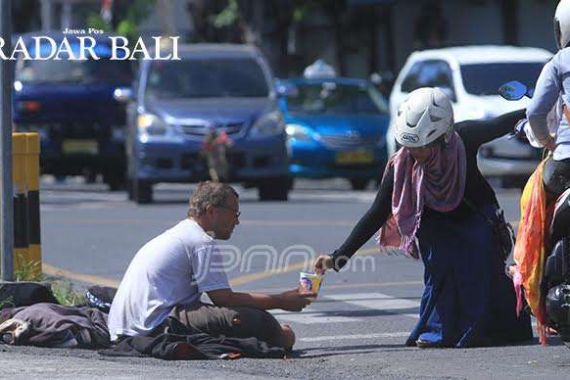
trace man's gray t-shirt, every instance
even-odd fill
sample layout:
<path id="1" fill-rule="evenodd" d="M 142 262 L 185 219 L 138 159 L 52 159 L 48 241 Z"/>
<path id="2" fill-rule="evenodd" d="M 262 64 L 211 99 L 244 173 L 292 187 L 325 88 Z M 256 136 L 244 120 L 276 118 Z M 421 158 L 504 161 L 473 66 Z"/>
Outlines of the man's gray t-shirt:
<path id="1" fill-rule="evenodd" d="M 230 288 L 223 266 L 223 259 L 215 241 L 192 219 L 186 219 L 150 241 L 139 250 L 131 262 L 122 280 L 110 310 L 108 321 L 111 340 L 116 340 L 118 335 L 146 335 L 165 320 L 175 305 L 189 305 L 199 300 L 203 292 Z"/>

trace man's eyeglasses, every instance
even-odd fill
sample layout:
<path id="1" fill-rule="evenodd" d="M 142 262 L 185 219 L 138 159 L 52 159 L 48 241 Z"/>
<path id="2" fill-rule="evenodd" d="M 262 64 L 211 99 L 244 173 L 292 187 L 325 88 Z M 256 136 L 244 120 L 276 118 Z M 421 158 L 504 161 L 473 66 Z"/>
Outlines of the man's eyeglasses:
<path id="1" fill-rule="evenodd" d="M 239 218 L 241 214 L 241 212 L 233 208 L 226 206 L 215 206 L 218 208 L 226 209 L 232 211 L 235 215 L 236 218 Z"/>

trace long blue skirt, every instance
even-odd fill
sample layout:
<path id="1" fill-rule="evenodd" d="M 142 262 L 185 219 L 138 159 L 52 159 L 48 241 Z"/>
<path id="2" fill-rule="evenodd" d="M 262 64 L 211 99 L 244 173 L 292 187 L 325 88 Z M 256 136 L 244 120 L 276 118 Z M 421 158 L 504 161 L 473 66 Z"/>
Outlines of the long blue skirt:
<path id="1" fill-rule="evenodd" d="M 423 262 L 425 267 L 424 278 L 425 287 L 420 306 L 420 319 L 405 344 L 414 346 L 418 339 L 445 347 L 468 347 L 506 344 L 533 338 L 529 315 L 525 311 L 517 318 L 516 311 L 516 298 L 511 280 L 505 275 L 503 262 L 494 243 L 491 225 L 480 215 L 475 213 L 461 218 L 451 218 L 444 214 L 432 212 L 423 219 L 418 234 L 418 238 Z M 480 210 L 492 216 L 493 207 Z"/>

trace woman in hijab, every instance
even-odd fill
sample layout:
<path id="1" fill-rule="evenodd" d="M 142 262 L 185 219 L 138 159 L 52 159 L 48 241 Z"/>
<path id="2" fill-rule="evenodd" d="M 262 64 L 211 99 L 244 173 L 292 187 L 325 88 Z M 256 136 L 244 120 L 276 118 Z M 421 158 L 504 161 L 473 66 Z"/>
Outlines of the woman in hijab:
<path id="1" fill-rule="evenodd" d="M 482 144 L 508 133 L 519 119 L 525 116 L 522 110 L 488 121 L 468 121 L 456 124 L 454 129 L 452 105 L 446 95 L 438 88 L 421 88 L 412 92 L 400 107 L 396 120 L 395 137 L 402 148 L 392 156 L 386 167 L 378 193 L 372 205 L 342 245 L 330 255 L 319 256 L 314 264 L 316 272 L 323 273 L 328 269 L 340 270 L 357 250 L 378 230 L 380 246 L 397 246 L 412 257 L 422 259 L 425 268 L 424 277 L 425 287 L 420 306 L 420 318 L 405 345 L 423 347 L 467 347 L 508 343 L 532 338 L 529 315 L 524 313 L 516 317 L 516 299 L 512 283 L 504 272 L 504 260 L 494 239 L 492 222 L 499 207 L 494 191 L 479 171 L 476 159 L 477 151 Z"/>

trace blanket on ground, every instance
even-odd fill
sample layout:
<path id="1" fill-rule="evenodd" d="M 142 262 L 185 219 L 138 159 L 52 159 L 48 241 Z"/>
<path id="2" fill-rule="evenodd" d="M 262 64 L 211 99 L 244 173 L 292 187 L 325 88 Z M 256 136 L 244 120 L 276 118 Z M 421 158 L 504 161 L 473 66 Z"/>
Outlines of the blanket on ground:
<path id="1" fill-rule="evenodd" d="M 189 328 L 171 316 L 148 336 L 125 337 L 116 345 L 111 345 L 107 324 L 107 314 L 95 308 L 84 306 L 66 306 L 49 303 L 39 303 L 30 306 L 2 309 L 2 315 L 6 320 L 0 324 L 0 343 L 16 345 L 29 345 L 45 347 L 107 349 L 100 352 L 103 356 L 147 356 L 169 360 L 210 359 L 233 359 L 241 357 L 264 358 L 283 358 L 285 354 L 284 348 L 268 346 L 266 342 L 253 338 L 233 338 L 209 335 Z"/>
<path id="2" fill-rule="evenodd" d="M 222 336 L 217 337 L 191 330 L 174 318 L 170 317 L 148 336 L 140 336 L 126 337 L 111 349 L 100 351 L 100 354 L 107 356 L 147 356 L 169 360 L 214 359 L 235 359 L 240 357 L 263 358 L 285 358 L 285 350 L 280 347 L 270 347 L 266 343 L 255 338 L 230 338 Z"/>
<path id="3" fill-rule="evenodd" d="M 107 315 L 99 310 L 84 306 L 67 306 L 50 303 L 38 303 L 33 305 L 3 310 L 3 316 L 9 318 L 0 325 L 0 335 L 5 343 L 17 345 L 31 345 L 47 347 L 66 347 L 101 348 L 110 346 L 110 339 L 107 324 Z"/>

